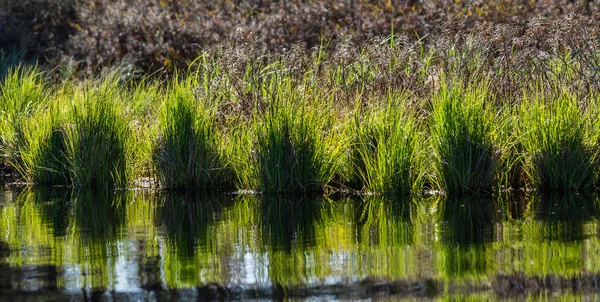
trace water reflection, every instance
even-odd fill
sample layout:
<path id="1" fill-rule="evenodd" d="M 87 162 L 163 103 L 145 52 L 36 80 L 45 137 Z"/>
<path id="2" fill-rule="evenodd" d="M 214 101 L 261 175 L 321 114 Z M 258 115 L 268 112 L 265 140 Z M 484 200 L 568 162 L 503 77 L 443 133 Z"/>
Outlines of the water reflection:
<path id="1" fill-rule="evenodd" d="M 78 281 L 80 288 L 89 288 L 92 295 L 106 291 L 117 283 L 117 275 L 116 266 L 119 256 L 118 243 L 123 235 L 122 229 L 125 222 L 125 193 L 121 191 L 116 192 L 99 192 L 91 193 L 87 191 L 74 192 L 74 196 L 72 200 L 74 204 L 73 239 L 79 246 L 75 249 L 73 254 L 77 264 L 75 269 L 81 272 L 81 277 Z"/>
<path id="2" fill-rule="evenodd" d="M 57 188 L 53 189 L 41 188 L 27 194 L 34 194 L 31 196 L 40 207 L 41 215 L 45 223 L 51 226 L 54 236 L 61 237 L 66 235 L 69 223 L 70 216 L 63 214 L 69 212 L 70 201 L 71 197 L 71 191 L 65 188 L 63 189 Z"/>
<path id="3" fill-rule="evenodd" d="M 411 220 L 412 214 L 415 210 L 410 200 L 394 200 L 383 197 L 375 196 L 369 196 L 358 202 L 356 214 L 357 240 L 358 244 L 366 246 L 397 245 L 401 246 L 408 245 L 413 243 L 413 233 Z"/>
<path id="4" fill-rule="evenodd" d="M 210 284 L 222 284 L 224 280 L 230 280 L 240 284 L 253 283 L 255 271 L 246 268 L 253 264 L 259 252 L 258 246 L 260 230 L 258 221 L 259 213 L 257 200 L 240 196 L 224 195 L 220 196 L 208 195 L 177 195 L 169 194 L 162 196 L 158 204 L 158 218 L 156 225 L 160 231 L 165 236 L 166 242 L 162 256 L 165 282 L 168 288 L 181 288 L 203 286 Z"/>
<path id="5" fill-rule="evenodd" d="M 176 252 L 179 257 L 186 258 L 193 257 L 196 253 L 197 247 L 205 251 L 214 250 L 215 238 L 211 238 L 209 231 L 209 226 L 214 225 L 221 215 L 221 211 L 223 204 L 228 200 L 225 198 L 219 198 L 216 196 L 197 193 L 164 193 L 159 196 L 159 219 L 158 224 L 163 227 L 168 240 L 169 248 Z"/>
<path id="6" fill-rule="evenodd" d="M 437 197 L 428 199 L 392 200 L 377 196 L 351 197 L 332 200 L 325 197 L 296 199 L 246 195 L 215 195 L 156 193 L 137 191 L 97 193 L 93 194 L 63 190 L 36 191 L 26 190 L 16 193 L 4 193 L 0 205 L 0 290 L 18 300 L 32 293 L 50 290 L 64 297 L 94 298 L 100 296 L 126 294 L 136 299 L 159 298 L 229 297 L 237 299 L 257 297 L 281 298 L 286 296 L 333 295 L 368 298 L 372 293 L 401 294 L 407 297 L 436 297 L 447 294 L 450 289 L 459 296 L 470 297 L 472 288 L 479 288 L 485 297 L 498 296 L 513 277 L 519 280 L 545 280 L 546 276 L 559 280 L 600 276 L 600 226 L 596 219 L 598 204 L 596 197 L 579 195 L 533 196 L 516 204 L 527 204 L 516 218 L 504 197 L 454 200 Z"/>
<path id="7" fill-rule="evenodd" d="M 442 202 L 440 209 L 440 216 L 444 227 L 442 233 L 442 238 L 449 245 L 467 246 L 474 244 L 483 244 L 492 240 L 493 236 L 493 223 L 498 219 L 498 207 L 495 200 L 491 197 L 471 197 L 463 199 L 455 199 L 447 196 Z"/>
<path id="8" fill-rule="evenodd" d="M 445 198 L 442 202 L 440 213 L 443 227 L 441 231 L 442 245 L 442 254 L 439 261 L 440 269 L 446 279 L 465 278 L 476 278 L 489 275 L 492 271 L 494 258 L 489 246 L 494 238 L 494 224 L 498 218 L 498 208 L 497 201 L 489 197 L 472 197 L 463 199 Z"/>
<path id="9" fill-rule="evenodd" d="M 270 246 L 273 251 L 284 251 L 288 253 L 292 252 L 292 248 L 303 247 L 309 248 L 315 246 L 315 224 L 320 218 L 321 211 L 327 207 L 328 200 L 324 198 L 313 199 L 303 198 L 284 198 L 269 196 L 263 196 L 261 201 L 262 205 L 262 212 L 263 238 L 263 245 Z"/>
<path id="10" fill-rule="evenodd" d="M 585 239 L 586 233 L 585 226 L 597 216 L 597 212 L 598 206 L 596 197 L 591 195 L 584 195 L 574 192 L 568 192 L 559 194 L 543 195 L 533 195 L 531 200 L 532 204 L 530 208 L 535 209 L 534 215 L 536 219 L 545 221 L 548 223 L 543 227 L 541 235 L 543 239 L 551 240 L 576 241 Z"/>
<path id="11" fill-rule="evenodd" d="M 281 295 L 289 288 L 316 281 L 317 280 L 309 280 L 309 277 L 319 278 L 323 274 L 320 267 L 314 266 L 319 256 L 315 251 L 323 244 L 321 236 L 316 234 L 321 224 L 331 225 L 335 223 L 331 214 L 331 201 L 325 198 L 310 199 L 306 198 L 283 198 L 268 196 L 263 196 L 261 201 L 262 215 L 262 244 L 267 256 L 264 260 L 268 263 L 268 276 L 277 294 Z"/>
<path id="12" fill-rule="evenodd" d="M 74 213 L 74 226 L 82 236 L 82 243 L 88 244 L 109 245 L 117 241 L 118 238 L 123 235 L 122 228 L 125 222 L 125 207 L 126 197 L 125 193 L 121 191 L 116 192 L 94 192 L 93 194 L 87 191 L 81 192 L 74 192 L 73 200 L 75 206 Z"/>

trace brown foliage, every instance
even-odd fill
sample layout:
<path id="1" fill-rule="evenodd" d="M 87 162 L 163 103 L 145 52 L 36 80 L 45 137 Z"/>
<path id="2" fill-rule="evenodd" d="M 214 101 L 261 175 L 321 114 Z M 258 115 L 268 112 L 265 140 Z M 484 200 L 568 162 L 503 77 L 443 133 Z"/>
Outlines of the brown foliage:
<path id="1" fill-rule="evenodd" d="M 581 22 L 568 16 L 578 8 L 572 1 L 558 0 L 494 0 L 490 1 L 402 0 L 293 0 L 289 1 L 259 0 L 188 1 L 182 0 L 38 0 L 0 0 L 0 50 L 22 52 L 27 60 L 38 60 L 52 66 L 68 67 L 85 75 L 93 74 L 104 68 L 122 65 L 132 72 L 144 72 L 184 67 L 202 51 L 224 44 L 231 45 L 251 41 L 254 48 L 262 52 L 284 52 L 296 44 L 308 49 L 330 42 L 332 50 L 350 36 L 355 44 L 390 35 L 393 28 L 396 33 L 404 33 L 408 40 L 429 46 L 471 48 L 476 47 L 490 55 L 488 59 L 507 64 L 512 60 L 526 62 L 529 57 L 539 61 L 552 47 L 551 30 L 558 28 L 564 31 L 560 38 L 579 39 L 568 31 L 574 30 L 568 22 Z M 481 40 L 471 44 L 464 44 L 465 39 L 474 34 Z M 583 41 L 569 41 L 571 46 L 576 47 Z M 464 64 L 450 60 L 443 64 Z M 597 26 L 592 26 L 592 34 L 598 32 Z M 521 57 L 514 59 L 515 48 Z M 519 79 L 506 79 L 508 84 Z M 594 19 L 590 18 L 586 24 L 593 24 Z M 442 53 L 437 59 L 445 59 Z M 519 69 L 518 64 L 510 67 Z"/>

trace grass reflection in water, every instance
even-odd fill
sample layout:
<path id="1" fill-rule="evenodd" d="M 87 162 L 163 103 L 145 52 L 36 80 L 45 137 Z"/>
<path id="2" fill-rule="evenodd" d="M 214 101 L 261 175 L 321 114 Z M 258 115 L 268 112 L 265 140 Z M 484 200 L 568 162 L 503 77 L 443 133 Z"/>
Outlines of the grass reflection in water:
<path id="1" fill-rule="evenodd" d="M 597 219 L 598 199 L 594 196 L 567 194 L 549 196 L 530 193 L 525 201 L 506 201 L 504 196 L 455 200 L 444 197 L 406 200 L 394 200 L 377 196 L 350 197 L 333 200 L 325 197 L 296 199 L 269 196 L 154 193 L 139 191 L 100 193 L 74 192 L 66 190 L 22 190 L 3 194 L 0 205 L 0 288 L 3 292 L 24 294 L 50 290 L 63 294 L 100 295 L 112 292 L 163 295 L 174 292 L 237 298 L 330 295 L 344 297 L 368 297 L 375 293 L 438 297 L 478 294 L 498 296 L 516 292 L 534 294 L 547 287 L 560 288 L 569 280 L 579 280 L 579 285 L 570 283 L 569 288 L 585 289 L 600 272 L 600 245 Z M 506 204 L 525 206 L 517 211 Z"/>

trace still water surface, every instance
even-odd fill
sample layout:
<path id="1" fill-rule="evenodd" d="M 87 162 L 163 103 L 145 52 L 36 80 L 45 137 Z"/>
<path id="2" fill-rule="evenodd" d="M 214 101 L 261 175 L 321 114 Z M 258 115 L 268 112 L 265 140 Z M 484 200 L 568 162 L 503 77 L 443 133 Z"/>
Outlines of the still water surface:
<path id="1" fill-rule="evenodd" d="M 320 300 L 385 298 L 432 299 L 520 299 L 527 298 L 596 299 L 600 288 L 600 225 L 596 219 L 597 199 L 580 195 L 451 201 L 438 197 L 414 200 L 389 200 L 378 197 L 327 198 L 323 197 L 298 199 L 237 195 L 208 196 L 199 194 L 180 195 L 134 191 L 112 194 L 92 194 L 62 190 L 26 190 L 0 191 L 0 300 L 168 300 L 209 299 L 277 299 L 285 297 Z"/>

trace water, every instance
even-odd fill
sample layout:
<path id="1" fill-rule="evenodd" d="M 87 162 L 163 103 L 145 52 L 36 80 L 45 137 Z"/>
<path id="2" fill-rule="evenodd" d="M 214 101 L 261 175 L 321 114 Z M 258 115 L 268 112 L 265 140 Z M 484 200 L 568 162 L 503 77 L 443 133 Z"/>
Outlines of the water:
<path id="1" fill-rule="evenodd" d="M 115 194 L 89 194 L 64 190 L 0 191 L 0 300 L 141 300 L 246 299 L 270 300 L 285 297 L 322 300 L 341 299 L 472 299 L 476 300 L 533 298 L 596 299 L 600 282 L 600 225 L 596 218 L 598 202 L 595 197 L 572 195 L 483 200 L 444 200 L 442 196 L 418 200 L 387 200 L 380 197 L 328 199 L 323 197 L 298 199 L 234 195 L 207 196 L 198 194 L 176 195 L 131 191 Z"/>

